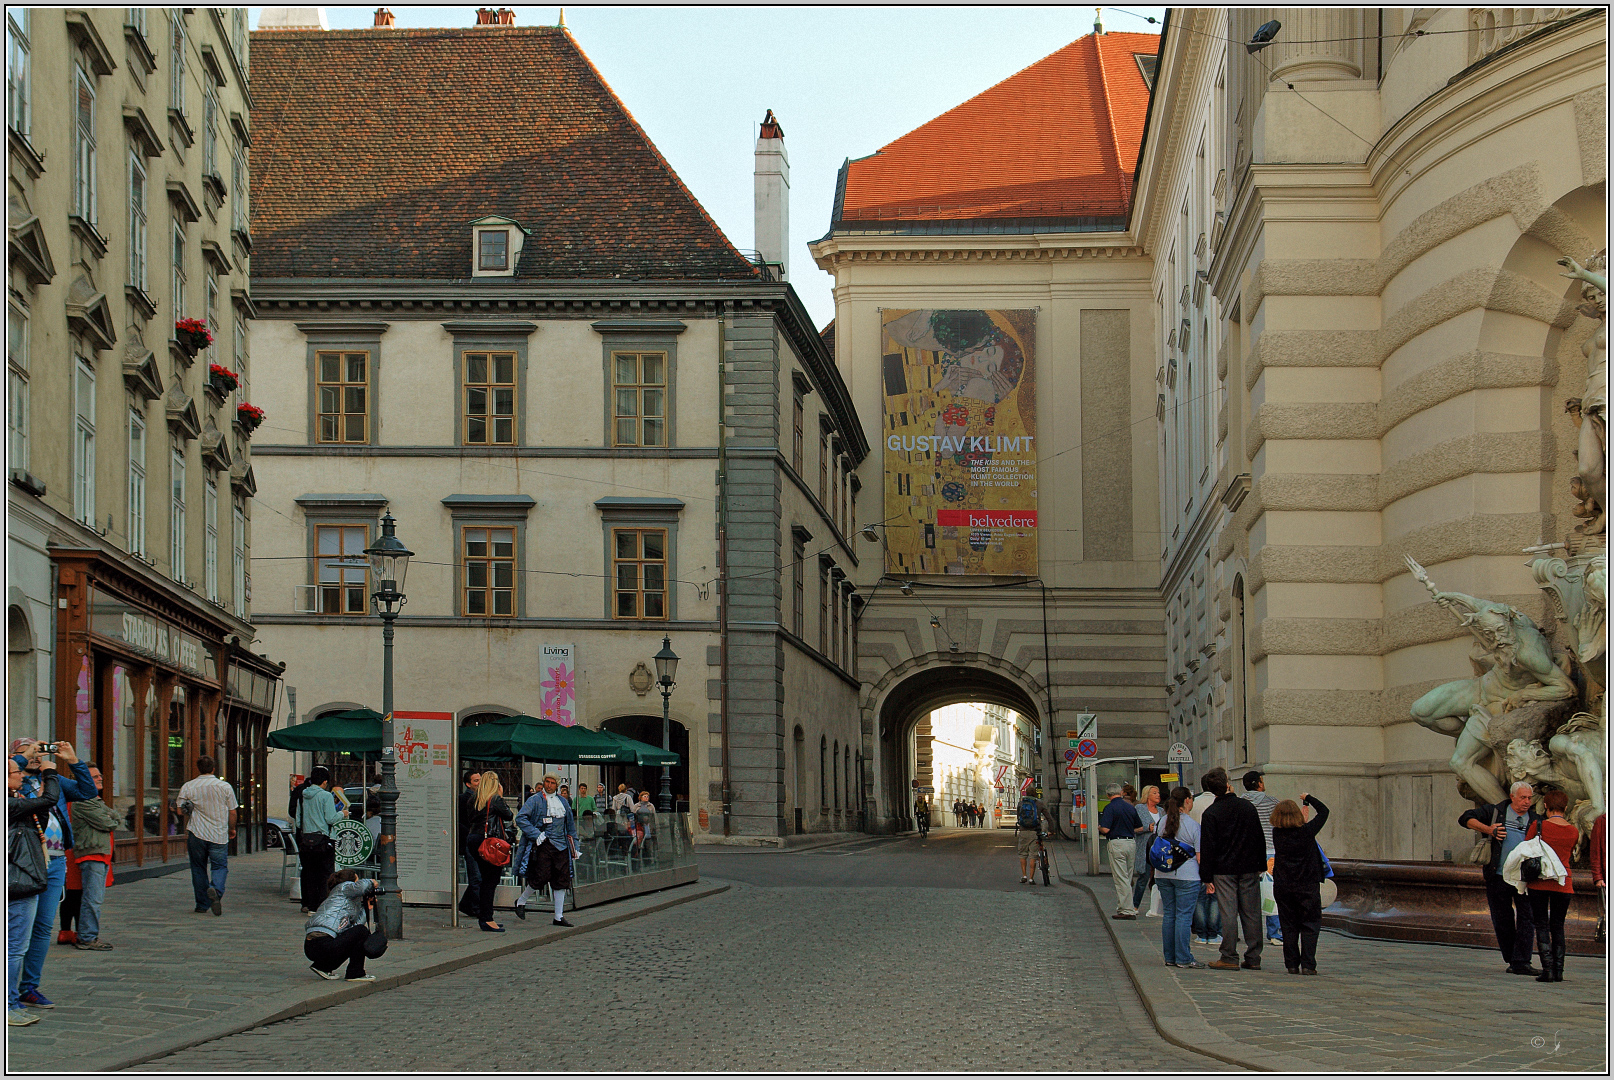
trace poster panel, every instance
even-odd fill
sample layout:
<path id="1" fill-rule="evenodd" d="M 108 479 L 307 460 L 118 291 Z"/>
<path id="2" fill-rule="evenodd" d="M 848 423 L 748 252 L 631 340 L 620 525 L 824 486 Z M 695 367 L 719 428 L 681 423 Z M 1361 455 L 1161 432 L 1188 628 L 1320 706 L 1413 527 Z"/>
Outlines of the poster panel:
<path id="1" fill-rule="evenodd" d="M 454 731 L 453 713 L 393 711 L 393 721 L 396 756 L 395 779 L 398 789 L 396 836 L 399 888 L 405 892 L 407 900 L 421 899 L 408 893 L 441 891 L 453 872 L 456 854 L 451 821 L 457 795 L 450 744 Z"/>
<path id="2" fill-rule="evenodd" d="M 887 572 L 896 575 L 934 574 L 1032 576 L 1037 574 L 1037 456 L 1035 402 L 1035 310 L 904 309 L 882 311 L 882 358 Z"/>
<path id="3" fill-rule="evenodd" d="M 540 648 L 540 668 L 542 693 L 539 716 L 565 726 L 575 726 L 578 714 L 576 657 L 574 646 L 570 644 L 542 644 Z"/>

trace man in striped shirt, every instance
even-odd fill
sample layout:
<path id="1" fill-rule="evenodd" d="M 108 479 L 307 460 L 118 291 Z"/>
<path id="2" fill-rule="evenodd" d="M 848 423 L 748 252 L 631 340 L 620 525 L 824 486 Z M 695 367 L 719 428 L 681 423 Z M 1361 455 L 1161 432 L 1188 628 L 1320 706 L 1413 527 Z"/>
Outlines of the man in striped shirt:
<path id="1" fill-rule="evenodd" d="M 197 913 L 222 914 L 222 901 L 227 875 L 227 850 L 229 841 L 234 838 L 237 824 L 238 802 L 231 786 L 214 774 L 215 765 L 211 758 L 204 755 L 197 759 L 197 776 L 183 785 L 178 793 L 178 805 L 187 815 L 187 841 Z"/>

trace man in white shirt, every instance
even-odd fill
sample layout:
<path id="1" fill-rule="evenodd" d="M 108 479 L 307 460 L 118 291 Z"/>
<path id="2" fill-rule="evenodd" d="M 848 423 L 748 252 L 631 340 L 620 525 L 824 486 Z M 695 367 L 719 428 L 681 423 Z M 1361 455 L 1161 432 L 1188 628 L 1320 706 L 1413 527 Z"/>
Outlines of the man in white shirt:
<path id="1" fill-rule="evenodd" d="M 214 774 L 214 761 L 206 755 L 197 758 L 197 776 L 183 785 L 178 792 L 178 805 L 187 815 L 187 841 L 197 913 L 222 914 L 222 897 L 226 886 L 228 842 L 235 838 L 239 805 L 233 787 Z"/>

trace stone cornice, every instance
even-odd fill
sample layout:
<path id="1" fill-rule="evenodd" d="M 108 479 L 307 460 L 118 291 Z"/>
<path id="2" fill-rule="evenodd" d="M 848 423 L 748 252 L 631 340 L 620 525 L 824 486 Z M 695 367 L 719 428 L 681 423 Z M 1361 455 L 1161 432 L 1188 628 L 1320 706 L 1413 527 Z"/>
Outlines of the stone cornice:
<path id="1" fill-rule="evenodd" d="M 951 236 L 834 236 L 809 245 L 818 266 L 828 272 L 848 263 L 913 262 L 959 263 L 1024 262 L 1048 262 L 1084 259 L 1141 259 L 1145 255 L 1130 233 L 1086 234 L 1059 234 Z"/>
<path id="2" fill-rule="evenodd" d="M 1152 120 L 1169 119 L 1169 127 L 1163 131 L 1155 125 L 1148 135 L 1148 140 L 1140 151 L 1130 226 L 1133 234 L 1147 247 L 1156 242 L 1160 229 L 1161 208 L 1178 202 L 1170 197 L 1187 156 L 1180 150 L 1186 127 L 1196 117 L 1180 106 L 1182 97 L 1191 98 L 1202 71 L 1198 67 L 1208 58 L 1213 63 L 1218 57 L 1208 53 L 1205 42 L 1215 37 L 1226 38 L 1226 14 L 1214 9 L 1178 8 L 1171 12 L 1172 20 L 1161 46 L 1155 85 L 1151 91 L 1150 112 Z M 1210 23 L 1220 17 L 1224 30 L 1218 36 Z M 1185 72 L 1193 74 L 1186 82 L 1178 76 Z"/>

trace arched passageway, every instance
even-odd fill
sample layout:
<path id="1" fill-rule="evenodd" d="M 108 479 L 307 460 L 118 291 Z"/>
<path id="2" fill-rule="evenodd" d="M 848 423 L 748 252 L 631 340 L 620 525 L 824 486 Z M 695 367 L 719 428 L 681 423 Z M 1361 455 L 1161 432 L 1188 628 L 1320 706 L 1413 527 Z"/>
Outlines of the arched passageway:
<path id="1" fill-rule="evenodd" d="M 658 800 L 661 783 L 661 768 L 623 765 L 606 765 L 601 767 L 603 780 L 608 792 L 615 793 L 618 784 L 625 783 L 634 793 L 649 790 L 653 804 Z M 670 724 L 670 749 L 679 755 L 682 763 L 670 769 L 671 785 L 676 810 L 687 810 L 690 798 L 689 785 L 689 742 L 688 729 L 674 718 Z M 600 725 L 603 729 L 659 747 L 662 743 L 662 716 L 630 715 L 604 719 Z"/>

